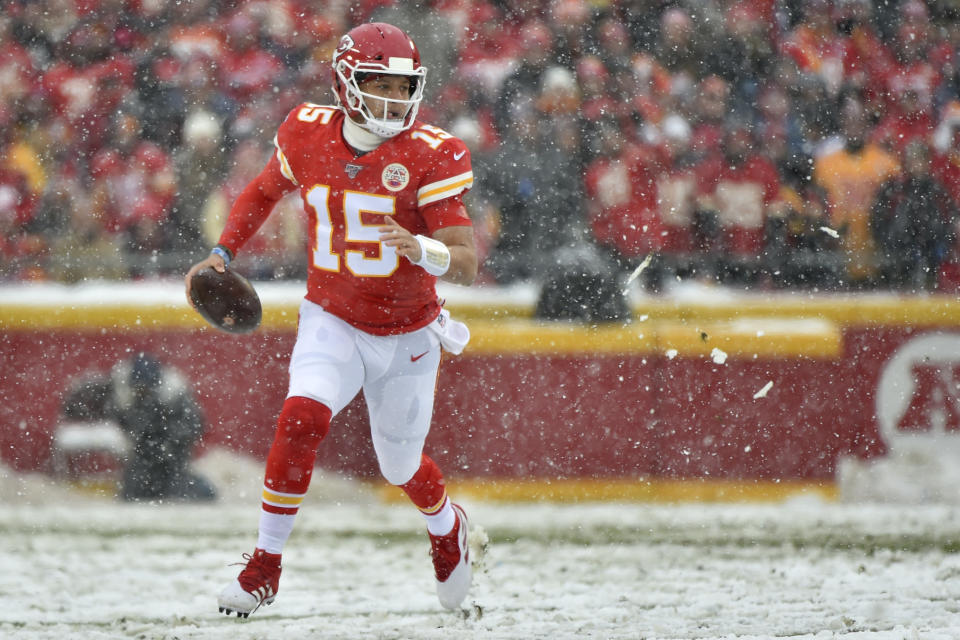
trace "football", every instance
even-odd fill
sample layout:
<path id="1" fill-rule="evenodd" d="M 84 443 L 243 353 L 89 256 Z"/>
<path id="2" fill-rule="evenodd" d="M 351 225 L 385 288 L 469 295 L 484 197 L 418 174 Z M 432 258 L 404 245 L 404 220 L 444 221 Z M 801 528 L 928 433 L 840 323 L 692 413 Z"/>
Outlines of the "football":
<path id="1" fill-rule="evenodd" d="M 191 278 L 190 297 L 197 311 L 213 327 L 231 333 L 250 333 L 259 326 L 262 316 L 262 306 L 258 295 L 249 281 L 238 273 L 228 268 L 222 274 L 211 267 L 198 272 Z"/>

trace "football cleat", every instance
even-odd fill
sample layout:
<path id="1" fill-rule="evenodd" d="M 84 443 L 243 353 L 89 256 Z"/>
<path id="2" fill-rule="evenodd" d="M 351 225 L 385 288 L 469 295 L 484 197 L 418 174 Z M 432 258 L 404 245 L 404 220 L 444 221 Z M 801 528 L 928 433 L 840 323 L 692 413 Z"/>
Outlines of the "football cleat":
<path id="1" fill-rule="evenodd" d="M 247 617 L 258 609 L 261 604 L 271 604 L 274 600 L 279 587 L 279 578 L 282 571 L 280 554 L 269 554 L 261 549 L 256 549 L 253 555 L 243 554 L 247 562 L 245 567 L 240 573 L 221 593 L 218 599 L 219 611 L 227 615 L 235 614 L 239 617 Z"/>
<path id="2" fill-rule="evenodd" d="M 460 606 L 470 589 L 472 578 L 467 535 L 468 522 L 463 509 L 458 505 L 452 504 L 456 519 L 454 526 L 450 533 L 439 537 L 430 534 L 431 548 L 430 554 L 434 565 L 438 598 L 445 609 L 455 610 Z"/>

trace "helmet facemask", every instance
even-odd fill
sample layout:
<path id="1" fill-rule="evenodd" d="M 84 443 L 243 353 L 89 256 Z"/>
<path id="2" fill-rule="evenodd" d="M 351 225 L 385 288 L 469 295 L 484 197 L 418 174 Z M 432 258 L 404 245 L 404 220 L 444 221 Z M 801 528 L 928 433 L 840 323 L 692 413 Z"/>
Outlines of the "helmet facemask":
<path id="1" fill-rule="evenodd" d="M 372 133 L 383 138 L 391 138 L 413 126 L 423 94 L 426 68 L 419 66 L 415 69 L 410 58 L 391 58 L 389 66 L 381 63 L 366 63 L 362 62 L 352 65 L 346 59 L 336 62 L 334 69 L 338 81 L 342 86 L 343 91 L 336 91 L 337 100 L 350 116 L 359 115 L 363 121 L 358 124 Z M 362 91 L 359 85 L 366 79 L 382 75 L 402 76 L 410 79 L 411 87 L 410 98 L 403 100 L 386 98 Z M 405 114 L 402 118 L 389 118 L 389 112 L 393 109 L 401 111 Z M 368 100 L 383 104 L 382 108 L 375 110 L 371 109 Z"/>

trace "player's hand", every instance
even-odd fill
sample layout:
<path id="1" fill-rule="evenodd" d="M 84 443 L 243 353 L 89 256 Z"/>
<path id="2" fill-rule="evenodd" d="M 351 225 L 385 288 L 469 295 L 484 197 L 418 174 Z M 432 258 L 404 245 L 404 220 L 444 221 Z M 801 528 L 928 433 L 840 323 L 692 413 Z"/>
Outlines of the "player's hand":
<path id="1" fill-rule="evenodd" d="M 385 224 L 379 227 L 380 237 L 380 241 L 387 246 L 393 247 L 398 255 L 407 258 L 410 262 L 415 263 L 419 262 L 421 258 L 421 250 L 420 245 L 414 235 L 402 227 L 391 216 L 386 216 L 384 220 Z"/>
<path id="2" fill-rule="evenodd" d="M 185 288 L 186 298 L 191 307 L 194 307 L 190 294 L 192 277 L 198 272 L 208 267 L 212 267 L 217 271 L 221 273 L 225 272 L 226 266 L 225 261 L 221 256 L 214 254 L 210 254 L 207 258 L 193 265 L 187 273 L 185 277 Z"/>

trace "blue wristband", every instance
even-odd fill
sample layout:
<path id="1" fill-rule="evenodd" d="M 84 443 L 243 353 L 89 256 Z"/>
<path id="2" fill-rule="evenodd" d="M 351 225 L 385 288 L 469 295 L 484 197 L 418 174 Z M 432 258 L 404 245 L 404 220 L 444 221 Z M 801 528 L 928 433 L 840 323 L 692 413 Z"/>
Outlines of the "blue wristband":
<path id="1" fill-rule="evenodd" d="M 231 263 L 231 258 L 228 252 L 223 248 L 219 246 L 216 246 L 211 249 L 211 255 L 219 255 L 224 261 L 226 267 Z"/>

